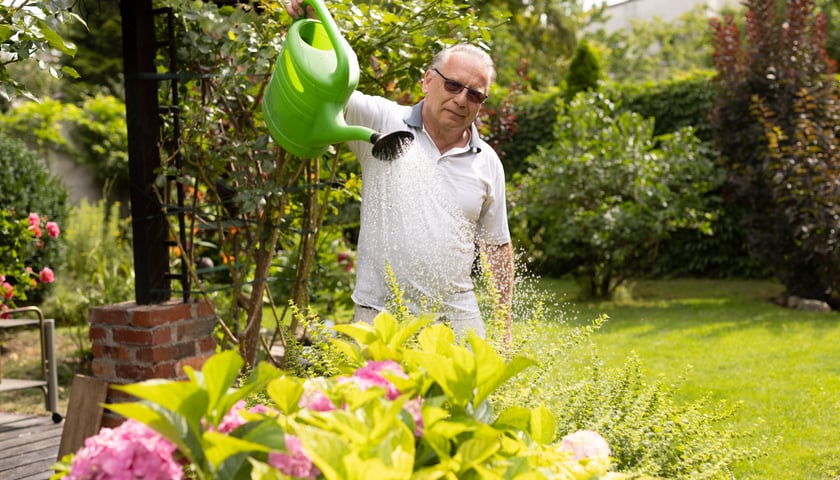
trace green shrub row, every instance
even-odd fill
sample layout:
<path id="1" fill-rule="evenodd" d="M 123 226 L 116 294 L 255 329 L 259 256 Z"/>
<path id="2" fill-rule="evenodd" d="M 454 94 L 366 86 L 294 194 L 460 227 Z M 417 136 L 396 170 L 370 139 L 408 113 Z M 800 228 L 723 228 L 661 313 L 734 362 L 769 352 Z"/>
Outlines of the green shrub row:
<path id="1" fill-rule="evenodd" d="M 749 255 L 746 242 L 746 232 L 736 224 L 735 217 L 721 197 L 722 191 L 709 192 L 709 201 L 719 206 L 721 212 L 711 225 L 712 235 L 689 229 L 678 229 L 659 245 L 657 260 L 642 274 L 656 278 L 667 277 L 762 278 L 771 274 L 766 266 Z M 607 87 L 615 98 L 621 111 L 628 111 L 653 120 L 653 136 L 658 137 L 676 132 L 686 127 L 692 127 L 695 135 L 711 154 L 715 155 L 709 118 L 715 96 L 715 89 L 711 81 L 711 74 L 699 74 L 694 76 L 665 82 L 642 85 L 611 85 Z M 558 112 L 565 103 L 561 92 L 529 93 L 517 98 L 515 126 L 509 141 L 499 146 L 509 180 L 527 171 L 527 158 L 538 151 L 539 147 L 551 145 L 558 135 L 554 132 Z"/>

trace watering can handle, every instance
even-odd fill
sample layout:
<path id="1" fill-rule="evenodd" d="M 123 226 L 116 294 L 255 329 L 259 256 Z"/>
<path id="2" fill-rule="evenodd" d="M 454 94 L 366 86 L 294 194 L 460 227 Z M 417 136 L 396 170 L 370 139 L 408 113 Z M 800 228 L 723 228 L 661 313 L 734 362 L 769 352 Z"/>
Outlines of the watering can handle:
<path id="1" fill-rule="evenodd" d="M 336 67 L 335 74 L 340 75 L 345 78 L 349 78 L 349 60 L 347 52 L 345 51 L 346 43 L 341 35 L 338 27 L 322 0 L 303 0 L 301 4 L 311 6 L 324 27 L 328 37 L 331 43 L 336 56 Z"/>

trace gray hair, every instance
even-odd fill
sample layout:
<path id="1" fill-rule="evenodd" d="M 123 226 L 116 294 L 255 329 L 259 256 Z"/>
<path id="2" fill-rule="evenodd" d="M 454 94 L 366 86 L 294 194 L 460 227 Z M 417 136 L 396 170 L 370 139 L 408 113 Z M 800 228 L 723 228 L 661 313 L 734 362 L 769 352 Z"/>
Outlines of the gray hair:
<path id="1" fill-rule="evenodd" d="M 488 69 L 491 84 L 495 81 L 496 73 L 494 62 L 488 53 L 479 47 L 471 44 L 457 44 L 445 48 L 436 54 L 433 58 L 429 67 L 429 70 L 440 67 L 448 58 L 453 53 L 462 53 L 470 55 L 480 60 Z"/>

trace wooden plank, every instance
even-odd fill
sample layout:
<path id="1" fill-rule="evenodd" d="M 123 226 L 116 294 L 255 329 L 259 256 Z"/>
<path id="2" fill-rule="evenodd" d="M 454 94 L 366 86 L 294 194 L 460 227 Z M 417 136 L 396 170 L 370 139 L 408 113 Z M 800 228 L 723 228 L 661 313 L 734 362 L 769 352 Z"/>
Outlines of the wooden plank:
<path id="1" fill-rule="evenodd" d="M 52 421 L 51 417 L 41 416 L 0 413 L 0 449 L 3 453 L 0 457 L 0 479 L 11 479 L 48 480 L 52 473 L 50 467 L 55 463 L 63 425 Z"/>
<path id="2" fill-rule="evenodd" d="M 60 425 L 55 425 L 50 419 L 49 423 L 45 423 L 26 430 L 19 430 L 17 434 L 8 433 L 0 437 L 0 451 L 5 453 L 15 448 L 20 445 L 24 445 L 29 442 L 38 442 L 44 439 L 54 440 L 56 444 L 60 443 L 60 438 L 62 434 Z M 58 437 L 59 441 L 55 441 L 55 437 Z"/>
<path id="3" fill-rule="evenodd" d="M 83 446 L 85 439 L 98 433 L 101 426 L 103 411 L 103 404 L 106 400 L 108 389 L 108 382 L 98 378 L 80 375 L 76 375 L 70 387 L 70 393 L 64 427 L 59 447 L 57 460 L 69 453 L 73 453 Z"/>

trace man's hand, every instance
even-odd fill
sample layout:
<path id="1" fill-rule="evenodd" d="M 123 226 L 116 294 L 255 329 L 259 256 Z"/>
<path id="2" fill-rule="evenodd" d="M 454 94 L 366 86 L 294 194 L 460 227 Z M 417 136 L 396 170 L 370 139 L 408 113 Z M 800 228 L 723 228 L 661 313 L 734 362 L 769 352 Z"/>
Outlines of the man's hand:
<path id="1" fill-rule="evenodd" d="M 312 6 L 307 5 L 306 9 L 304 9 L 303 0 L 285 0 L 285 8 L 288 14 L 295 20 L 305 16 L 307 18 L 311 16 L 313 12 Z"/>

